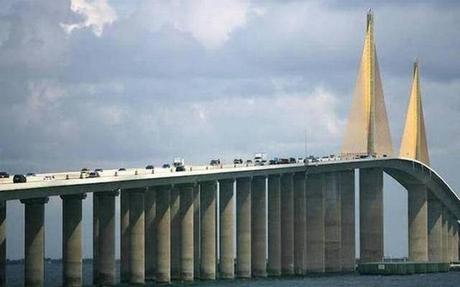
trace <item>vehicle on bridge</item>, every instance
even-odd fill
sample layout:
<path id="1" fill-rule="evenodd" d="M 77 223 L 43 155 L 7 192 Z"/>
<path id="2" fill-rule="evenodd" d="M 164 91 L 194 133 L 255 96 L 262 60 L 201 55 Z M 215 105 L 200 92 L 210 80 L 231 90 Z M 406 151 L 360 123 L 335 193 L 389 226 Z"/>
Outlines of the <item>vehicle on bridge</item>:
<path id="1" fill-rule="evenodd" d="M 22 174 L 15 174 L 13 177 L 13 183 L 25 183 L 27 181 L 26 177 Z"/>
<path id="2" fill-rule="evenodd" d="M 254 164 L 257 165 L 265 165 L 267 161 L 266 156 L 266 154 L 264 153 L 256 153 L 254 157 Z"/>
<path id="3" fill-rule="evenodd" d="M 234 159 L 233 162 L 235 164 L 243 164 L 243 160 L 241 159 Z"/>
<path id="4" fill-rule="evenodd" d="M 154 166 L 152 165 L 148 165 L 144 168 L 147 170 L 153 170 L 154 168 Z"/>
<path id="5" fill-rule="evenodd" d="M 220 159 L 214 159 L 210 161 L 210 165 L 213 166 L 217 166 L 221 164 L 221 163 Z"/>
<path id="6" fill-rule="evenodd" d="M 10 175 L 6 172 L 2 171 L 0 173 L 0 178 L 9 178 Z"/>

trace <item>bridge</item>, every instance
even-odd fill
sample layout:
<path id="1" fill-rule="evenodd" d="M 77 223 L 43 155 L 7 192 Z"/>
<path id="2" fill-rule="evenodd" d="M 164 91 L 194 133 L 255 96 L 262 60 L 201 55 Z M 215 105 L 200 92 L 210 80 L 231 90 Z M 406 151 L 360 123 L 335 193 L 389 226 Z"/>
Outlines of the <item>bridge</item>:
<path id="1" fill-rule="evenodd" d="M 359 185 L 360 233 L 360 262 L 382 261 L 384 256 L 383 234 L 383 174 L 387 173 L 408 190 L 408 223 L 409 261 L 451 262 L 459 259 L 459 238 L 460 198 L 435 170 L 430 167 L 421 100 L 418 62 L 414 66 L 413 83 L 399 157 L 394 158 L 373 34 L 373 16 L 369 12 L 364 47 L 353 103 L 340 157 L 325 161 L 269 165 L 237 164 L 209 166 L 186 165 L 184 171 L 167 168 L 115 170 L 104 170 L 100 177 L 87 178 L 78 171 L 36 175 L 24 183 L 13 183 L 9 178 L 0 182 L 0 285 L 5 285 L 6 249 L 6 201 L 19 199 L 25 206 L 25 286 L 44 286 L 44 210 L 49 197 L 61 196 L 63 206 L 62 246 L 63 254 L 63 285 L 68 286 L 82 286 L 82 202 L 88 193 L 93 193 L 93 272 L 95 285 L 116 285 L 115 244 L 115 202 L 119 197 L 121 209 L 121 256 L 120 265 L 121 281 L 133 284 L 142 284 L 151 280 L 161 283 L 169 283 L 173 280 L 190 281 L 197 279 L 208 280 L 293 275 L 332 272 L 351 272 L 355 270 L 355 185 Z M 354 183 L 357 170 L 359 174 L 359 183 Z"/>

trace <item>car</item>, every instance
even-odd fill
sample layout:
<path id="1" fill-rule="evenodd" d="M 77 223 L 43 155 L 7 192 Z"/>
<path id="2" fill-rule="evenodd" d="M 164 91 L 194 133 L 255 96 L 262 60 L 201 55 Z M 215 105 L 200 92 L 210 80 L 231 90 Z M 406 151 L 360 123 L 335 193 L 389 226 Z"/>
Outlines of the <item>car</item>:
<path id="1" fill-rule="evenodd" d="M 166 163 L 162 165 L 162 168 L 170 168 L 170 164 Z"/>
<path id="2" fill-rule="evenodd" d="M 272 159 L 270 160 L 269 161 L 269 165 L 276 165 L 277 163 L 277 161 L 273 159 Z"/>
<path id="3" fill-rule="evenodd" d="M 145 168 L 145 169 L 150 170 L 154 169 L 154 166 L 152 165 L 147 165 Z"/>
<path id="4" fill-rule="evenodd" d="M 278 163 L 279 164 L 289 164 L 289 159 L 285 158 L 279 158 Z"/>
<path id="5" fill-rule="evenodd" d="M 95 172 L 103 172 L 103 169 L 101 168 L 97 168 L 96 167 Z"/>
<path id="6" fill-rule="evenodd" d="M 89 172 L 89 169 L 87 168 L 83 168 L 82 167 L 81 172 Z"/>
<path id="7" fill-rule="evenodd" d="M 177 166 L 176 168 L 176 172 L 180 172 L 185 171 L 185 166 L 181 165 L 182 166 Z"/>
<path id="8" fill-rule="evenodd" d="M 243 164 L 243 160 L 241 159 L 234 159 L 233 162 L 235 164 Z"/>
<path id="9" fill-rule="evenodd" d="M 295 163 L 297 163 L 297 160 L 295 158 L 291 157 L 290 159 L 289 157 L 289 162 L 290 164 Z"/>
<path id="10" fill-rule="evenodd" d="M 95 178 L 100 177 L 100 174 L 96 171 L 92 171 L 94 172 L 90 172 L 88 175 L 88 178 Z"/>
<path id="11" fill-rule="evenodd" d="M 25 175 L 27 176 L 36 176 L 36 174 L 32 172 L 30 172 Z"/>
<path id="12" fill-rule="evenodd" d="M 126 171 L 126 168 L 119 168 L 118 171 Z"/>
<path id="13" fill-rule="evenodd" d="M 214 159 L 210 161 L 210 165 L 212 166 L 216 166 L 221 164 L 220 159 Z"/>
<path id="14" fill-rule="evenodd" d="M 13 183 L 25 183 L 27 181 L 26 177 L 22 174 L 15 174 L 13 177 Z"/>
<path id="15" fill-rule="evenodd" d="M 10 175 L 6 172 L 2 171 L 0 173 L 0 178 L 9 178 Z"/>
<path id="16" fill-rule="evenodd" d="M 246 164 L 252 164 L 252 160 L 248 159 L 250 160 L 246 160 Z"/>

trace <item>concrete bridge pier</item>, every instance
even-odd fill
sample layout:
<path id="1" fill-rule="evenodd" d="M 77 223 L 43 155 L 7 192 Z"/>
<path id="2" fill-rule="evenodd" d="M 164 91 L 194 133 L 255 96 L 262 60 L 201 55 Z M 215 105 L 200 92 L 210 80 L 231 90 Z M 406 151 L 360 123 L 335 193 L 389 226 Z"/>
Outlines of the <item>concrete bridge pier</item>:
<path id="1" fill-rule="evenodd" d="M 283 275 L 294 275 L 294 203 L 293 180 L 293 173 L 286 173 L 281 175 L 281 221 L 281 243 L 282 265 L 281 267 Z"/>
<path id="2" fill-rule="evenodd" d="M 268 178 L 268 262 L 267 267 L 269 276 L 281 276 L 281 205 L 280 182 L 280 175 L 269 175 Z"/>
<path id="3" fill-rule="evenodd" d="M 130 234 L 129 227 L 130 227 L 129 220 L 129 213 L 130 209 L 129 194 L 128 190 L 121 190 L 120 195 L 120 282 L 129 282 L 129 275 L 130 271 L 129 268 L 129 257 L 130 253 L 129 250 L 130 246 L 129 241 Z"/>
<path id="4" fill-rule="evenodd" d="M 266 257 L 266 176 L 257 176 L 252 178 L 251 197 L 251 248 L 251 271 L 253 277 L 266 277 L 267 273 L 266 266 L 267 266 Z"/>
<path id="5" fill-rule="evenodd" d="M 98 283 L 98 269 L 99 262 L 98 264 L 99 258 L 98 252 L 99 246 L 98 248 L 99 238 L 99 229 L 98 200 L 99 196 L 95 193 L 92 194 L 93 200 L 92 199 L 93 209 L 93 238 L 92 242 L 93 246 L 93 258 L 92 264 L 93 270 L 93 285 L 97 285 Z"/>
<path id="6" fill-rule="evenodd" d="M 454 224 L 454 235 L 453 252 L 453 260 L 454 262 L 458 262 L 459 260 L 459 225 L 455 219 Z"/>
<path id="7" fill-rule="evenodd" d="M 144 201 L 145 188 L 139 189 L 135 189 L 129 190 L 129 282 L 131 285 L 138 284 L 145 284 L 145 226 Z"/>
<path id="8" fill-rule="evenodd" d="M 167 185 L 156 188 L 156 218 L 157 222 L 156 243 L 156 250 L 157 254 L 156 261 L 156 277 L 155 275 L 156 282 L 169 284 L 171 281 L 170 264 L 170 251 L 171 247 L 170 242 L 170 202 L 171 186 Z"/>
<path id="9" fill-rule="evenodd" d="M 63 278 L 63 286 L 82 286 L 82 200 L 86 198 L 86 194 L 76 194 L 74 195 L 67 195 L 61 196 L 63 203 L 62 212 L 63 210 L 62 240 L 63 248 L 62 246 Z"/>
<path id="10" fill-rule="evenodd" d="M 222 279 L 234 279 L 234 224 L 235 216 L 234 207 L 235 209 L 234 182 L 233 178 L 228 180 L 221 180 L 219 183 L 219 197 L 220 201 L 219 205 L 220 213 L 220 267 L 219 274 Z"/>
<path id="11" fill-rule="evenodd" d="M 438 262 L 442 261 L 443 257 L 442 256 L 443 227 L 442 224 L 442 206 L 440 201 L 430 192 L 428 192 L 428 225 L 427 229 L 428 235 L 428 257 L 429 261 Z"/>
<path id="12" fill-rule="evenodd" d="M 384 230 L 383 223 L 383 170 L 380 168 L 364 168 L 359 170 L 360 186 L 360 258 L 361 262 L 369 262 L 382 261 L 384 256 L 383 234 Z"/>
<path id="13" fill-rule="evenodd" d="M 43 198 L 37 198 L 21 200 L 21 203 L 25 204 L 25 244 L 24 267 L 24 286 L 44 286 L 44 213 L 45 209 L 44 205 L 49 201 L 48 197 Z"/>
<path id="14" fill-rule="evenodd" d="M 151 281 L 155 280 L 156 264 L 156 226 L 157 222 L 156 217 L 156 193 L 154 187 L 149 187 L 145 194 L 145 202 L 144 206 L 145 218 L 145 280 Z"/>
<path id="15" fill-rule="evenodd" d="M 449 212 L 448 213 L 447 221 L 448 227 L 448 232 L 447 239 L 448 243 L 447 252 L 447 258 L 448 262 L 452 262 L 453 260 L 454 248 L 453 243 L 454 232 L 453 227 L 455 219 L 454 219 L 453 215 Z"/>
<path id="16" fill-rule="evenodd" d="M 180 204 L 180 191 L 177 185 L 172 187 L 171 194 L 170 202 L 171 232 L 171 276 L 172 280 L 180 280 L 181 264 L 181 227 Z"/>
<path id="17" fill-rule="evenodd" d="M 200 278 L 206 280 L 216 280 L 216 203 L 217 181 L 207 181 L 205 182 L 201 182 L 200 192 L 201 224 L 201 263 Z"/>
<path id="18" fill-rule="evenodd" d="M 6 286 L 6 201 L 0 201 L 0 286 Z"/>
<path id="19" fill-rule="evenodd" d="M 408 193 L 408 221 L 409 229 L 408 233 L 409 237 L 409 260 L 414 261 L 428 261 L 428 206 L 427 201 L 428 191 L 426 186 L 422 184 L 411 184 L 406 186 Z"/>
<path id="20" fill-rule="evenodd" d="M 307 273 L 321 273 L 325 271 L 325 224 L 324 226 L 325 218 L 325 207 L 324 174 L 308 174 L 306 181 L 306 246 L 307 250 L 306 267 Z"/>
<path id="21" fill-rule="evenodd" d="M 294 173 L 293 181 L 294 197 L 294 271 L 296 275 L 304 275 L 306 270 L 305 266 L 306 250 L 305 246 L 306 242 L 305 236 L 306 224 L 306 211 L 305 188 L 305 172 Z"/>
<path id="22" fill-rule="evenodd" d="M 240 278 L 251 278 L 251 204 L 251 180 L 250 176 L 245 178 L 238 178 L 236 181 L 236 198 L 237 202 L 236 211 L 236 227 L 237 249 L 236 276 Z"/>
<path id="23" fill-rule="evenodd" d="M 193 238 L 194 245 L 193 249 L 194 255 L 194 278 L 198 279 L 200 278 L 200 274 L 201 258 L 200 260 L 201 248 L 200 246 L 201 242 L 201 238 L 200 231 L 201 233 L 200 206 L 200 184 L 195 184 L 193 188 L 193 207 L 194 211 L 193 220 L 194 231 Z"/>
<path id="24" fill-rule="evenodd" d="M 184 184 L 179 186 L 180 194 L 180 207 L 181 229 L 181 253 L 180 276 L 181 280 L 186 281 L 193 281 L 194 277 L 194 254 L 193 249 L 194 245 L 193 238 L 194 225 L 193 227 L 194 220 L 193 197 L 193 184 Z"/>
<path id="25" fill-rule="evenodd" d="M 448 212 L 446 207 L 444 206 L 442 206 L 442 260 L 443 262 L 447 262 L 449 261 L 448 256 Z"/>
<path id="26" fill-rule="evenodd" d="M 341 198 L 339 182 L 340 177 L 340 173 L 334 171 L 334 173 L 325 173 L 325 190 L 324 199 L 325 215 L 324 219 L 325 229 L 325 269 L 326 272 L 341 272 Z"/>
<path id="27" fill-rule="evenodd" d="M 355 197 L 355 174 L 354 170 L 347 170 L 339 173 L 339 180 L 341 204 L 341 245 L 340 249 L 341 265 L 341 272 L 353 272 L 355 269 Z"/>
<path id="28" fill-rule="evenodd" d="M 116 284 L 115 259 L 115 197 L 119 195 L 117 191 L 108 191 L 106 192 L 100 192 L 94 195 L 98 198 L 96 200 L 97 205 L 96 208 L 98 209 L 97 216 L 98 231 L 97 236 L 97 245 L 92 247 L 97 249 L 97 254 L 98 258 L 96 267 L 97 273 L 95 279 L 97 285 L 111 286 Z"/>

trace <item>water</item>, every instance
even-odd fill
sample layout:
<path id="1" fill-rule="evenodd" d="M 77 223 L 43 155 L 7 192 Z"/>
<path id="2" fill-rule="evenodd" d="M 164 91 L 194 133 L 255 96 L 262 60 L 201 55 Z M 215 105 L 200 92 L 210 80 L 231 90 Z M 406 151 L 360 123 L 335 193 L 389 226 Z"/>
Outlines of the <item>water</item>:
<path id="1" fill-rule="evenodd" d="M 242 280 L 197 282 L 185 284 L 176 283 L 172 286 L 187 286 L 224 287 L 244 287 L 248 286 L 265 287 L 327 287 L 331 286 L 344 287 L 366 286 L 373 287 L 383 286 L 387 287 L 432 286 L 437 286 L 456 287 L 460 286 L 460 272 L 451 272 L 447 273 L 441 273 L 423 274 L 399 276 L 361 276 L 356 274 L 338 275 L 298 277 L 271 279 L 262 279 Z M 60 286 L 62 281 L 61 274 L 62 267 L 60 262 L 52 261 L 45 262 L 45 286 Z M 7 267 L 7 286 L 23 286 L 23 264 L 9 264 Z M 92 264 L 89 260 L 83 263 L 84 286 L 90 286 L 92 281 Z M 154 284 L 149 284 L 149 286 L 154 286 Z"/>

